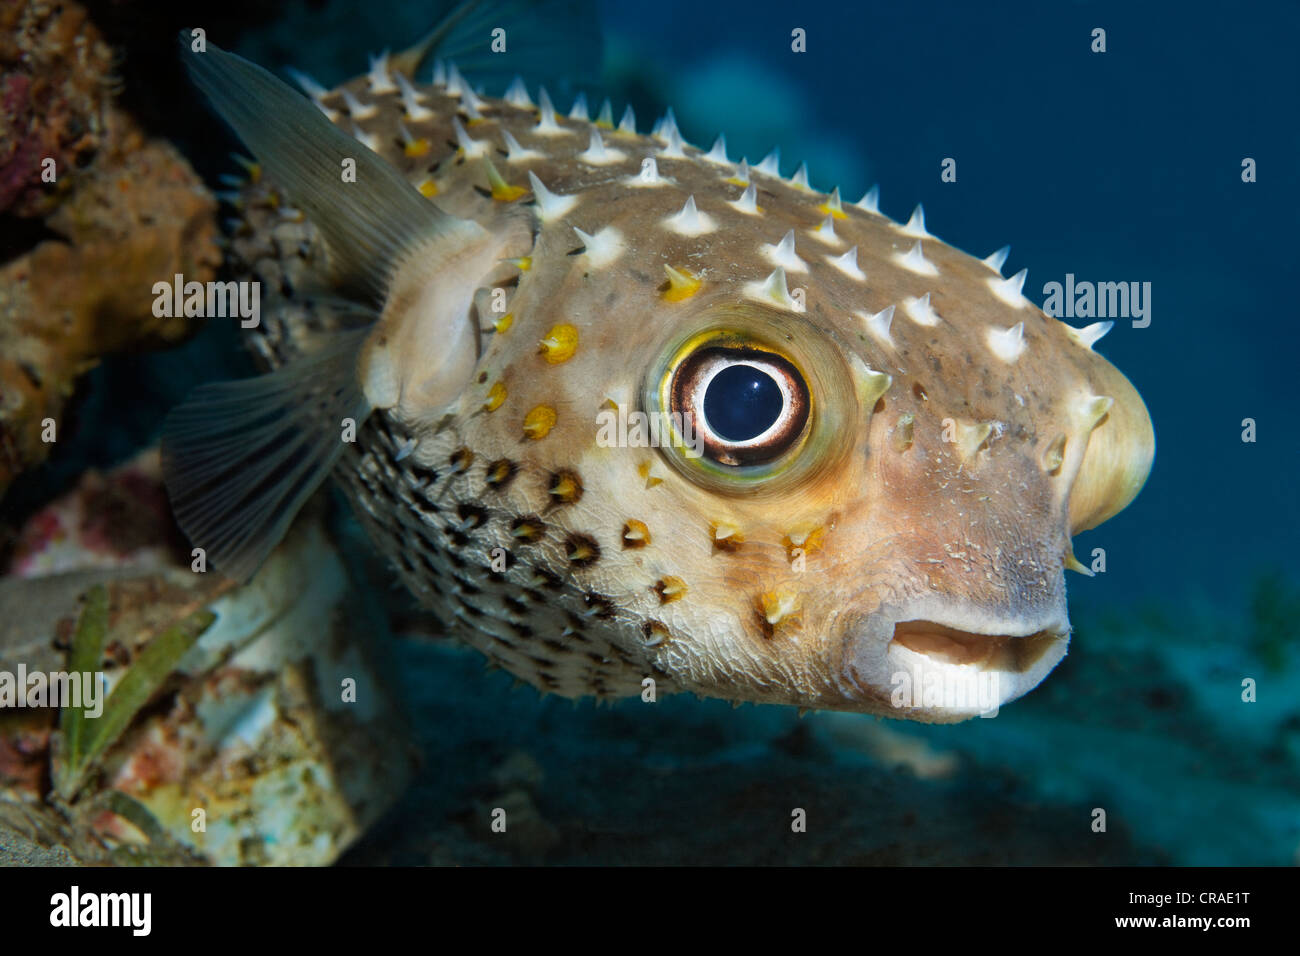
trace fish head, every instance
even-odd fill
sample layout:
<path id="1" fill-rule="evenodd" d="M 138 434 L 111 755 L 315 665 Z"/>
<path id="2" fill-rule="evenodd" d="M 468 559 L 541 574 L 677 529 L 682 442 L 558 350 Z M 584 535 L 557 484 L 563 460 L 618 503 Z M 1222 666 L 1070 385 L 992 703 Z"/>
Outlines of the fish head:
<path id="1" fill-rule="evenodd" d="M 959 721 L 1014 699 L 1035 686 L 1065 656 L 1070 632 L 1063 582 L 1072 533 L 1110 516 L 1135 495 L 1150 465 L 1151 425 L 1135 389 L 1074 332 L 1021 299 L 1010 305 L 996 292 L 1006 281 L 986 264 L 932 240 L 926 252 L 941 271 L 925 281 L 892 261 L 912 245 L 889 220 L 865 212 L 840 226 L 862 248 L 877 245 L 875 281 L 866 285 L 819 258 L 804 275 L 771 268 L 748 231 L 714 233 L 707 244 L 667 240 L 647 226 L 671 209 L 586 232 L 544 228 L 510 305 L 515 327 L 492 341 L 483 357 L 481 384 L 465 406 L 476 427 L 496 430 L 495 446 L 550 492 L 525 506 L 550 530 L 555 568 L 610 601 L 629 651 L 647 660 L 646 673 L 706 696 L 865 712 L 930 721 Z M 790 203 L 789 221 L 804 228 L 815 211 Z M 894 321 L 885 303 L 901 303 Z"/>

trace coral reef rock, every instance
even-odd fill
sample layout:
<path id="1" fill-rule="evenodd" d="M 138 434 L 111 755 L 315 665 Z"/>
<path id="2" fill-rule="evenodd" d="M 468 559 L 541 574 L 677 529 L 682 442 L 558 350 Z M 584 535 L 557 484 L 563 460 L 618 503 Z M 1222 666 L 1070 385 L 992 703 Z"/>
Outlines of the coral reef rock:
<path id="1" fill-rule="evenodd" d="M 209 282 L 220 263 L 215 200 L 183 157 L 167 141 L 151 138 L 112 100 L 111 52 L 80 4 L 31 1 L 0 6 L 0 213 L 9 235 L 28 234 L 39 240 L 30 248 L 12 248 L 8 237 L 0 273 L 0 495 L 19 472 L 44 460 L 57 436 L 57 422 L 77 378 L 102 356 L 122 349 L 174 343 L 193 331 L 194 320 L 154 317 L 152 286 L 179 273 L 192 281 Z M 24 220 L 36 223 L 37 228 L 17 228 Z"/>

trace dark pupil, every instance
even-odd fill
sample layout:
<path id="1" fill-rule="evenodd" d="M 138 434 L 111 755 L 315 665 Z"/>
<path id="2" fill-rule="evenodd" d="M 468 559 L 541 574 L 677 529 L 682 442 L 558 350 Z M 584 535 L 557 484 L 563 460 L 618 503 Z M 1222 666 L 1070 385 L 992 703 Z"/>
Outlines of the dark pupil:
<path id="1" fill-rule="evenodd" d="M 704 399 L 703 410 L 709 426 L 719 437 L 732 442 L 743 442 L 762 434 L 776 422 L 782 413 L 784 402 L 782 393 L 772 376 L 762 370 L 746 365 L 733 365 L 717 373 L 709 383 Z"/>

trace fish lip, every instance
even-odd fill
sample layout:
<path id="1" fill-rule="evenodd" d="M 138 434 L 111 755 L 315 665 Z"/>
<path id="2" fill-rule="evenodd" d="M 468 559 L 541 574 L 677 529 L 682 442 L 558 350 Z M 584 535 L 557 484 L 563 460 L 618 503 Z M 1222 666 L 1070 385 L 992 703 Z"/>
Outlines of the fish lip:
<path id="1" fill-rule="evenodd" d="M 842 675 L 853 697 L 873 702 L 878 713 L 900 718 L 933 722 L 956 722 L 982 714 L 993 716 L 1001 705 L 1016 700 L 1039 684 L 1066 655 L 1071 631 L 1063 600 L 1011 616 L 930 599 L 883 607 L 846 634 Z M 926 688 L 941 688 L 934 699 L 927 697 Z"/>

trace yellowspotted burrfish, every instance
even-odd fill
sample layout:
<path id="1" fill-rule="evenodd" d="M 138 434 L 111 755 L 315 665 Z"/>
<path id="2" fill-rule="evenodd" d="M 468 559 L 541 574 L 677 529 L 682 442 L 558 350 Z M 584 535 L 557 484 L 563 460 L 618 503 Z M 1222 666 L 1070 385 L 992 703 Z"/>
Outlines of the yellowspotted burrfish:
<path id="1" fill-rule="evenodd" d="M 1138 391 L 1093 347 L 1111 323 L 1072 329 L 1023 297 L 1024 273 L 1003 278 L 1004 250 L 979 260 L 930 235 L 920 208 L 903 225 L 881 214 L 875 188 L 856 204 L 812 187 L 805 170 L 783 177 L 775 155 L 755 165 L 729 158 L 722 138 L 707 151 L 685 143 L 671 114 L 643 133 L 629 108 L 617 125 L 607 104 L 592 121 L 582 98 L 564 115 L 545 92 L 516 81 L 500 99 L 477 91 L 456 67 L 430 58 L 435 39 L 403 55 L 374 59 L 368 72 L 330 91 L 304 79 L 306 94 L 186 31 L 181 40 L 190 76 L 258 160 L 240 194 L 231 252 L 241 276 L 276 294 L 252 340 L 272 373 L 200 388 L 170 416 L 164 435 L 165 470 L 178 521 L 216 569 L 240 580 L 251 576 L 325 477 L 338 477 L 366 531 L 403 583 L 455 633 L 507 671 L 544 692 L 605 698 L 678 692 L 947 723 L 988 711 L 1033 689 L 1065 655 L 1070 633 L 1064 580 L 1074 535 L 1115 515 L 1137 495 L 1153 462 L 1154 432 Z"/>

